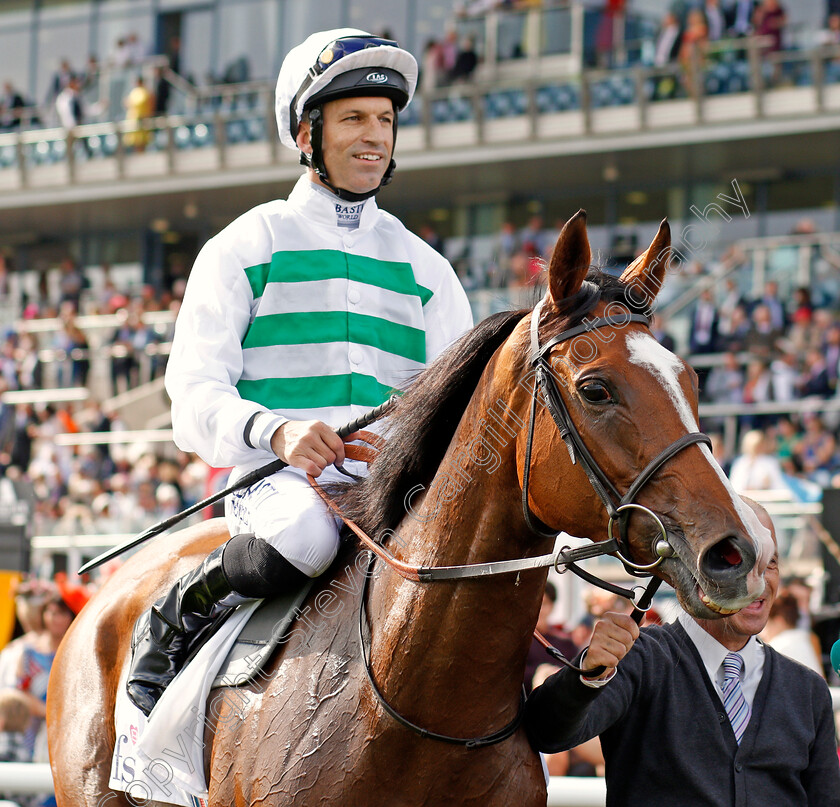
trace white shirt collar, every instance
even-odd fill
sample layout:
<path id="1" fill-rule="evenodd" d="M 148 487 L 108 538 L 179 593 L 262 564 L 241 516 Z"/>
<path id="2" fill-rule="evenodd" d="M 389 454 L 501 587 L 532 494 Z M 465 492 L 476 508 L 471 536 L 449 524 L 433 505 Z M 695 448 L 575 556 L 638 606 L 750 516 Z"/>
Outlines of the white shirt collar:
<path id="1" fill-rule="evenodd" d="M 730 651 L 708 633 L 689 615 L 681 611 L 677 618 L 697 649 L 709 678 L 720 694 L 723 676 L 721 668 L 725 657 Z M 742 682 L 745 698 L 751 706 L 763 672 L 765 653 L 763 644 L 753 635 L 739 652 L 744 661 L 744 670 Z"/>
<path id="2" fill-rule="evenodd" d="M 359 203 L 344 202 L 332 194 L 319 192 L 321 188 L 312 182 L 307 171 L 300 177 L 288 197 L 288 203 L 302 215 L 310 221 L 338 229 L 335 204 L 355 205 Z M 374 224 L 379 210 L 374 197 L 365 200 L 358 229 L 356 232 L 365 230 Z"/>

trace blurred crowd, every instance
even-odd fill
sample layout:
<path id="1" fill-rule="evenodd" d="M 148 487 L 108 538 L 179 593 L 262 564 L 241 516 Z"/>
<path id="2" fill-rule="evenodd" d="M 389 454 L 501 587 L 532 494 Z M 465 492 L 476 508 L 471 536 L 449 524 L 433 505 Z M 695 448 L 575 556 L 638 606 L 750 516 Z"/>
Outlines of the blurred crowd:
<path id="1" fill-rule="evenodd" d="M 4 332 L 0 346 L 0 392 L 37 393 L 43 389 L 85 387 L 89 393 L 85 400 L 4 401 L 0 396 L 0 475 L 14 482 L 18 491 L 24 492 L 32 508 L 33 534 L 108 534 L 136 532 L 204 497 L 213 472 L 195 457 L 174 451 L 170 444 L 125 443 L 61 444 L 59 436 L 120 431 L 127 428 L 111 403 L 114 397 L 162 375 L 173 324 L 184 286 L 182 279 L 163 292 L 142 286 L 133 294 L 117 288 L 106 266 L 100 270 L 100 282 L 95 290 L 75 262 L 68 257 L 60 263 L 57 282 L 47 284 L 45 272 L 37 294 L 23 295 L 18 323 Z M 153 326 L 146 321 L 151 314 L 169 312 L 164 325 Z M 103 371 L 96 380 L 91 373 L 94 361 Z M 99 321 L 113 324 L 95 327 Z"/>
<path id="2" fill-rule="evenodd" d="M 91 593 L 83 586 L 68 583 L 65 575 L 59 574 L 53 583 L 32 579 L 19 582 L 14 593 L 15 627 L 13 639 L 0 650 L 0 762 L 48 762 L 45 719 L 47 686 L 52 665 L 58 646 L 74 619 L 89 599 Z M 51 794 L 24 797 L 0 793 L 0 798 L 11 798 L 22 807 L 49 807 L 57 802 Z"/>
<path id="3" fill-rule="evenodd" d="M 781 296 L 777 281 L 767 281 L 761 294 L 750 298 L 741 293 L 734 277 L 701 293 L 692 313 L 689 348 L 696 360 L 702 400 L 714 404 L 778 404 L 783 405 L 811 399 L 818 410 L 820 402 L 838 397 L 838 372 L 840 368 L 840 318 L 837 313 L 837 300 L 824 294 L 818 303 L 814 298 L 815 288 L 796 287 L 791 294 Z M 840 486 L 840 450 L 837 443 L 840 412 L 806 412 L 800 415 L 746 412 L 738 416 L 742 448 L 738 457 L 721 456 L 724 468 L 730 468 L 741 489 L 784 489 L 791 486 L 804 496 L 799 479 L 821 487 Z M 715 431 L 723 425 L 717 418 L 709 418 L 703 425 L 707 431 Z"/>

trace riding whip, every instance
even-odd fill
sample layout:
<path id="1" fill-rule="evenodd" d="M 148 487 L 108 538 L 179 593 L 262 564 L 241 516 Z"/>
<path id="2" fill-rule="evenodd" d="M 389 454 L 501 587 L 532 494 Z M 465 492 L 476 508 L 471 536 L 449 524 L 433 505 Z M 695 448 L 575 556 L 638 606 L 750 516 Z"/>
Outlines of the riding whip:
<path id="1" fill-rule="evenodd" d="M 223 489 L 156 524 L 119 545 L 110 549 L 84 564 L 79 570 L 79 574 L 87 573 L 112 559 L 158 535 L 191 515 L 213 504 L 231 493 L 248 487 L 286 467 L 289 464 L 279 458 L 246 474 L 235 483 Z M 399 399 L 400 395 L 393 395 L 382 404 L 336 430 L 338 436 L 344 439 L 351 434 L 383 417 L 389 408 Z"/>

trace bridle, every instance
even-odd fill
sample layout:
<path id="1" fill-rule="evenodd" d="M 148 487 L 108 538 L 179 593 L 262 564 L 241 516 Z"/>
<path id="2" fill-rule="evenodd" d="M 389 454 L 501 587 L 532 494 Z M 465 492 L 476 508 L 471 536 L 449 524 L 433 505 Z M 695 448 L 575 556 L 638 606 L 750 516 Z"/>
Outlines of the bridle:
<path id="1" fill-rule="evenodd" d="M 543 303 L 542 299 L 532 310 L 530 332 L 530 362 L 534 369 L 535 377 L 529 416 L 522 487 L 522 504 L 525 523 L 537 536 L 554 538 L 558 534 L 543 524 L 531 513 L 528 498 L 531 459 L 538 396 L 542 399 L 567 447 L 572 464 L 580 464 L 609 514 L 608 540 L 573 549 L 567 546 L 554 553 L 537 557 L 448 566 L 421 567 L 399 560 L 379 541 L 373 540 L 351 520 L 345 517 L 335 503 L 310 476 L 309 481 L 331 509 L 338 514 L 371 553 L 360 598 L 359 615 L 359 635 L 365 671 L 370 685 L 384 711 L 400 724 L 423 737 L 471 748 L 477 748 L 498 743 L 513 735 L 521 723 L 524 707 L 524 688 L 517 715 L 505 726 L 490 734 L 473 738 L 462 738 L 432 732 L 408 720 L 389 704 L 374 680 L 369 660 L 369 638 L 365 636 L 366 614 L 365 601 L 376 558 L 380 558 L 405 579 L 422 583 L 490 576 L 552 566 L 560 573 L 569 570 L 592 584 L 635 602 L 634 619 L 640 622 L 662 580 L 654 576 L 637 602 L 634 589 L 627 589 L 597 578 L 579 567 L 577 561 L 606 554 L 616 554 L 633 576 L 647 576 L 666 558 L 674 555 L 664 524 L 653 511 L 634 501 L 639 492 L 664 464 L 684 449 L 695 444 L 711 445 L 710 437 L 700 432 L 686 434 L 674 441 L 649 462 L 622 496 L 589 451 L 574 423 L 556 384 L 548 360 L 549 353 L 554 347 L 579 335 L 604 327 L 624 327 L 631 322 L 650 326 L 648 317 L 630 312 L 587 320 L 554 336 L 543 345 L 539 344 L 539 321 Z M 655 561 L 646 565 L 632 561 L 624 533 L 629 512 L 635 509 L 648 514 L 658 524 L 660 536 L 654 543 Z M 550 654 L 557 660 L 580 674 L 596 676 L 605 668 L 581 670 L 538 636 Z M 612 533 L 616 522 L 619 528 L 617 536 Z"/>
<path id="2" fill-rule="evenodd" d="M 631 484 L 623 497 L 589 451 L 574 423 L 556 383 L 547 357 L 554 347 L 577 336 L 606 326 L 623 328 L 630 323 L 637 322 L 649 327 L 648 316 L 629 312 L 587 320 L 554 336 L 541 346 L 539 342 L 539 320 L 544 300 L 540 300 L 531 314 L 530 335 L 530 363 L 534 370 L 534 385 L 529 416 L 522 486 L 522 504 L 525 521 L 531 531 L 542 537 L 554 537 L 557 533 L 544 525 L 530 512 L 528 492 L 537 400 L 540 396 L 566 445 L 572 464 L 579 462 L 608 513 L 608 540 L 595 545 L 600 551 L 596 554 L 616 554 L 629 573 L 635 576 L 644 576 L 673 554 L 665 526 L 654 512 L 634 501 L 639 492 L 665 463 L 688 446 L 701 443 L 711 446 L 711 439 L 701 432 L 689 433 L 677 439 L 652 459 Z M 648 564 L 640 564 L 631 560 L 629 548 L 624 534 L 629 511 L 636 509 L 646 513 L 657 523 L 660 535 L 653 547 L 656 560 Z M 577 574 L 582 573 L 568 553 L 563 564 Z M 592 582 L 598 579 L 584 573 L 582 577 Z M 619 527 L 617 536 L 612 534 L 615 522 Z"/>

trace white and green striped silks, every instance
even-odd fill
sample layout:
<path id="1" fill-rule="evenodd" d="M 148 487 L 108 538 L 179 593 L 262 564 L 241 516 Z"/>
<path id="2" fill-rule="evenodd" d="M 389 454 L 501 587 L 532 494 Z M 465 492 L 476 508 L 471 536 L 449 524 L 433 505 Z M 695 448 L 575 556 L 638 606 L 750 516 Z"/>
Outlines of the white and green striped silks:
<path id="1" fill-rule="evenodd" d="M 358 229 L 338 227 L 334 202 L 303 176 L 287 200 L 260 205 L 239 218 L 205 245 L 192 271 L 178 319 L 165 383 L 171 399 L 175 440 L 182 449 L 196 452 L 214 467 L 238 466 L 246 471 L 273 458 L 267 450 L 248 447 L 243 430 L 257 411 L 260 435 L 270 433 L 284 419 L 319 419 L 337 428 L 385 400 L 396 389 L 405 389 L 420 370 L 473 324 L 467 298 L 448 262 L 395 218 L 379 209 L 373 199 L 365 201 Z"/>
<path id="2" fill-rule="evenodd" d="M 357 405 L 368 408 L 375 407 L 404 385 L 408 377 L 423 369 L 426 359 L 425 326 L 422 307 L 432 298 L 432 290 L 417 284 L 410 263 L 388 262 L 335 250 L 276 252 L 269 262 L 244 269 L 258 305 L 257 314 L 243 339 L 246 373 L 236 386 L 241 396 L 276 411 Z M 349 358 L 349 372 L 325 373 L 321 370 L 341 366 Z M 361 365 L 378 368 L 375 376 L 356 370 Z M 346 310 L 345 300 L 350 300 L 353 310 Z"/>

